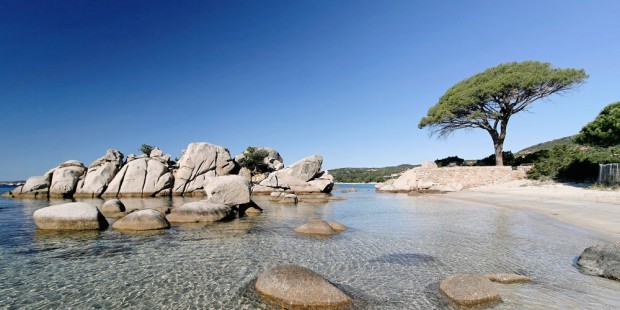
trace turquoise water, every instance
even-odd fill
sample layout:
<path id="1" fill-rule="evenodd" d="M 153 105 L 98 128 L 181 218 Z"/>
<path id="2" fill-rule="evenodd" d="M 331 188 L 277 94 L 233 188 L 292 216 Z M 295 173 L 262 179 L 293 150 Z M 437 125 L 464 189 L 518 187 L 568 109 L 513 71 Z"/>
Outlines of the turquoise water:
<path id="1" fill-rule="evenodd" d="M 94 309 L 125 308 L 149 309 L 160 308 L 271 309 L 257 298 L 252 288 L 253 281 L 262 271 L 279 264 L 299 264 L 321 273 L 355 299 L 354 309 L 413 309 L 454 308 L 437 291 L 437 283 L 453 273 L 474 271 L 483 273 L 514 272 L 529 275 L 535 281 L 525 284 L 497 285 L 504 301 L 493 309 L 620 309 L 620 282 L 580 274 L 571 264 L 588 245 L 607 240 L 601 236 L 529 212 L 397 194 L 375 194 L 372 185 L 341 185 L 341 188 L 357 187 L 358 192 L 341 194 L 339 189 L 333 192 L 348 199 L 324 204 L 300 204 L 296 207 L 271 204 L 264 196 L 255 199 L 266 211 L 261 215 L 206 225 L 185 225 L 154 233 L 123 233 L 110 229 L 99 232 L 58 233 L 37 231 L 31 215 L 38 208 L 67 201 L 45 201 L 0 199 L 0 307 L 37 309 L 62 308 Z M 347 232 L 322 240 L 297 235 L 291 229 L 309 219 L 337 220 L 350 228 Z M 123 199 L 130 208 L 170 207 L 198 199 Z M 83 200 L 100 206 L 103 200 Z"/>

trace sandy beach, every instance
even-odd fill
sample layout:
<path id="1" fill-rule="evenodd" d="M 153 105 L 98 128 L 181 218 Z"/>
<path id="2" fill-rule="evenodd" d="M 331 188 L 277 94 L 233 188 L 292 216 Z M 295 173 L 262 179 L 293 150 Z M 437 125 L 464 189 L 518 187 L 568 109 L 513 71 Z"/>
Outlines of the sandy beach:
<path id="1" fill-rule="evenodd" d="M 620 190 L 602 190 L 590 189 L 578 184 L 566 184 L 551 182 L 542 182 L 527 180 L 519 180 L 505 183 L 472 188 L 464 191 L 435 196 L 441 199 L 451 199 L 492 205 L 502 207 L 523 209 L 544 214 L 572 225 L 594 231 L 607 236 L 612 240 L 620 239 Z"/>

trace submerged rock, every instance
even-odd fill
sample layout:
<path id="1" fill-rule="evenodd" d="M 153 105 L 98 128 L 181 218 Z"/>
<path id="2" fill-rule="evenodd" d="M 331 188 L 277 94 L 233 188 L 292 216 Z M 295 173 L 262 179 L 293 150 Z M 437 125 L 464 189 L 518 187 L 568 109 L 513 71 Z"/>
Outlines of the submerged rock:
<path id="1" fill-rule="evenodd" d="M 274 303 L 285 308 L 304 309 L 320 309 L 344 307 L 352 303 L 352 299 L 346 294 L 331 284 L 321 275 L 307 268 L 293 265 L 281 265 L 270 269 L 262 273 L 257 279 L 255 286 L 256 290 L 262 298 L 271 303 Z"/>
<path id="2" fill-rule="evenodd" d="M 277 201 L 278 203 L 285 204 L 297 204 L 298 202 L 298 197 L 294 194 L 285 194 L 281 196 L 280 197 Z"/>
<path id="3" fill-rule="evenodd" d="M 327 221 L 326 223 L 330 226 L 336 231 L 340 232 L 348 230 L 347 229 L 347 227 L 340 223 L 335 221 Z"/>
<path id="4" fill-rule="evenodd" d="M 498 274 L 489 274 L 485 275 L 490 281 L 499 283 L 504 284 L 520 283 L 532 281 L 529 277 L 523 275 L 515 274 L 510 274 L 500 273 Z"/>
<path id="5" fill-rule="evenodd" d="M 473 306 L 496 302 L 501 300 L 499 293 L 491 281 L 486 277 L 482 275 L 474 273 L 463 273 L 459 274 L 456 274 L 447 278 L 440 283 L 439 288 L 441 292 L 448 296 L 451 300 L 457 304 L 465 306 Z"/>
<path id="6" fill-rule="evenodd" d="M 108 222 L 98 209 L 94 206 L 79 202 L 51 206 L 40 209 L 34 212 L 33 218 L 37 227 L 44 230 L 96 230 L 108 227 Z"/>
<path id="7" fill-rule="evenodd" d="M 335 222 L 327 222 L 319 220 L 313 220 L 295 228 L 294 227 L 294 231 L 301 234 L 315 235 L 328 236 L 335 234 L 339 231 L 347 230 L 345 226 L 339 223 Z"/>
<path id="8" fill-rule="evenodd" d="M 585 249 L 578 259 L 577 264 L 578 269 L 585 273 L 585 274 L 599 276 L 618 281 L 620 281 L 620 241 L 614 243 L 600 244 L 589 247 Z"/>
<path id="9" fill-rule="evenodd" d="M 235 214 L 233 209 L 226 205 L 220 204 L 216 204 L 206 201 L 200 201 L 196 202 L 192 202 L 176 207 L 171 210 L 171 213 L 166 216 L 167 220 L 172 223 L 186 223 L 209 222 L 214 222 L 234 218 Z"/>
<path id="10" fill-rule="evenodd" d="M 113 228 L 121 230 L 138 231 L 152 230 L 165 229 L 170 227 L 170 224 L 162 213 L 158 211 L 150 209 L 141 210 L 131 213 L 120 219 L 115 222 L 112 226 Z"/>

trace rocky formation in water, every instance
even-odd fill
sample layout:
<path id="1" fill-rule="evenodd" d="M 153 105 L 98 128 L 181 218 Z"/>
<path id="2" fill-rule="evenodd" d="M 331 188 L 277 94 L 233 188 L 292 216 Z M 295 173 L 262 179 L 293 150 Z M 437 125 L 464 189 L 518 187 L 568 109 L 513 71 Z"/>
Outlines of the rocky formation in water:
<path id="1" fill-rule="evenodd" d="M 267 154 L 263 159 L 262 164 L 266 172 L 260 173 L 253 175 L 251 171 L 247 168 L 241 167 L 238 173 L 239 175 L 244 177 L 248 180 L 254 183 L 258 183 L 265 179 L 269 174 L 269 172 L 280 170 L 284 168 L 284 161 L 278 151 L 272 148 L 268 147 L 258 147 L 253 149 L 256 152 L 263 152 Z M 248 151 L 244 151 L 234 157 L 234 161 L 239 164 L 243 162 L 249 156 Z"/>
<path id="2" fill-rule="evenodd" d="M 204 195 L 205 179 L 213 177 L 227 175 L 231 173 L 235 168 L 235 164 L 232 159 L 228 150 L 224 147 L 202 142 L 198 143 L 192 143 L 188 145 L 188 148 L 184 151 L 178 164 L 178 168 L 174 175 L 173 195 L 190 195 L 195 194 Z"/>
<path id="3" fill-rule="evenodd" d="M 160 152 L 155 152 L 156 148 L 149 156 L 145 155 L 136 156 L 130 155 L 125 163 L 112 180 L 105 191 L 102 195 L 104 197 L 146 197 L 169 196 L 172 185 L 174 180 L 172 172 L 172 167 L 169 161 L 169 155 L 164 155 Z"/>
<path id="4" fill-rule="evenodd" d="M 333 221 L 328 222 L 319 220 L 312 220 L 302 225 L 295 228 L 294 227 L 294 231 L 300 234 L 308 235 L 329 236 L 333 235 L 339 232 L 345 231 L 346 227 L 340 223 Z"/>
<path id="5" fill-rule="evenodd" d="M 326 171 L 321 171 L 323 157 L 319 155 L 314 155 L 300 160 L 285 168 L 271 173 L 262 181 L 258 185 L 254 186 L 253 191 L 257 193 L 270 193 L 276 191 L 291 191 L 297 193 L 309 192 L 310 193 L 331 192 L 334 182 L 333 176 Z"/>
<path id="6" fill-rule="evenodd" d="M 323 276 L 307 268 L 293 265 L 281 265 L 273 268 L 262 273 L 257 279 L 254 286 L 259 295 L 267 302 L 288 308 L 301 309 L 335 309 L 340 307 L 344 307 L 352 303 L 352 299 L 346 294 L 326 280 Z"/>
<path id="7" fill-rule="evenodd" d="M 199 201 L 197 202 L 192 202 L 176 207 L 171 210 L 171 213 L 166 216 L 167 220 L 172 223 L 206 223 L 226 220 L 234 218 L 235 214 L 235 210 L 231 207 L 223 204 L 216 204 L 206 201 Z"/>
<path id="8" fill-rule="evenodd" d="M 36 210 L 33 215 L 34 222 L 39 229 L 48 230 L 97 230 L 106 228 L 109 224 L 97 207 L 89 205 L 85 203 L 77 202 L 51 206 Z"/>
<path id="9" fill-rule="evenodd" d="M 474 306 L 498 302 L 501 300 L 499 293 L 491 281 L 486 277 L 482 275 L 474 273 L 461 273 L 449 277 L 442 281 L 439 286 L 440 291 L 446 295 L 451 300 L 457 304 L 463 306 Z"/>
<path id="10" fill-rule="evenodd" d="M 580 256 L 577 262 L 577 266 L 583 273 L 608 278 L 613 280 L 620 281 L 620 241 L 615 243 L 599 244 L 586 248 Z"/>
<path id="11" fill-rule="evenodd" d="M 105 191 L 122 166 L 123 164 L 124 155 L 120 152 L 113 149 L 109 149 L 104 156 L 92 162 L 89 166 L 83 179 L 78 182 L 77 189 L 73 197 L 79 197 L 92 198 L 101 196 Z"/>
<path id="12" fill-rule="evenodd" d="M 123 153 L 113 149 L 107 150 L 104 156 L 92 162 L 87 169 L 80 161 L 72 160 L 63 163 L 42 175 L 29 178 L 24 185 L 4 194 L 3 197 L 29 198 L 118 197 L 156 197 L 173 195 L 178 196 L 208 196 L 213 201 L 219 201 L 221 194 L 221 187 L 237 185 L 243 187 L 249 184 L 255 194 L 268 194 L 274 191 L 283 191 L 305 193 L 328 193 L 333 189 L 334 179 L 327 171 L 321 171 L 323 159 L 319 154 L 305 158 L 285 168 L 281 155 L 274 149 L 265 147 L 255 148 L 267 152 L 264 163 L 270 172 L 253 176 L 251 171 L 240 166 L 230 155 L 229 151 L 224 147 L 202 142 L 189 144 L 177 163 L 170 160 L 171 156 L 156 148 L 151 151 L 149 155 L 130 155 L 125 159 Z M 252 183 L 229 182 L 234 178 L 220 178 L 228 175 L 236 175 Z M 238 205 L 250 202 L 246 196 L 238 197 L 245 202 L 232 201 L 227 204 Z M 239 162 L 245 156 L 243 152 L 235 157 Z"/>
<path id="13" fill-rule="evenodd" d="M 162 213 L 152 209 L 146 209 L 133 212 L 116 221 L 112 226 L 114 229 L 130 231 L 138 231 L 155 230 L 166 229 L 170 227 L 170 224 Z"/>

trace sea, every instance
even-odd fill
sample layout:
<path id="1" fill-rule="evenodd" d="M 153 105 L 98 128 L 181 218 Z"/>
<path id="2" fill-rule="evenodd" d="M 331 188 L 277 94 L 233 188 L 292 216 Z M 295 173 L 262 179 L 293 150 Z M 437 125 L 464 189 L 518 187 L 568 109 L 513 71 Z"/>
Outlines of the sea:
<path id="1" fill-rule="evenodd" d="M 300 203 L 295 206 L 272 203 L 265 197 L 255 197 L 255 201 L 265 210 L 261 215 L 208 224 L 173 225 L 171 229 L 153 232 L 127 233 L 109 228 L 103 231 L 53 232 L 37 230 L 32 218 L 33 211 L 46 206 L 69 202 L 65 200 L 0 199 L 0 308 L 7 309 L 275 309 L 263 302 L 252 287 L 258 275 L 276 265 L 293 264 L 309 268 L 319 273 L 354 299 L 351 309 L 459 309 L 438 291 L 438 283 L 450 275 L 463 272 L 524 274 L 531 278 L 532 282 L 497 286 L 503 301 L 492 309 L 620 309 L 620 282 L 583 274 L 574 267 L 576 259 L 585 248 L 596 243 L 611 241 L 607 237 L 563 223 L 539 214 L 520 210 L 428 197 L 413 197 L 402 194 L 375 193 L 373 185 L 357 184 L 340 184 L 333 194 L 347 199 L 324 204 Z M 312 219 L 335 220 L 347 226 L 348 231 L 323 239 L 299 235 L 292 229 Z M 201 198 L 176 198 L 122 199 L 130 209 L 173 207 Z M 104 201 L 100 199 L 80 199 L 99 207 Z"/>

